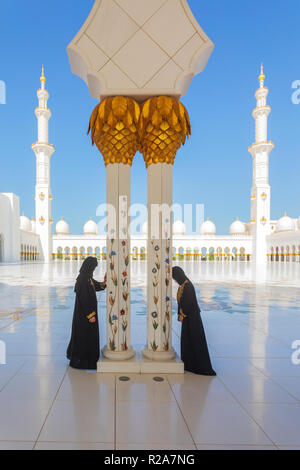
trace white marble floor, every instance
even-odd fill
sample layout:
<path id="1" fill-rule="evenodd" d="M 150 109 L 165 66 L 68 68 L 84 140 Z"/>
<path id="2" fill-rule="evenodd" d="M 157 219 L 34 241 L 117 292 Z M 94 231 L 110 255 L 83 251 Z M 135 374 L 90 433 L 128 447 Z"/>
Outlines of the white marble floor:
<path id="1" fill-rule="evenodd" d="M 164 382 L 155 382 L 152 376 L 129 375 L 129 382 L 121 382 L 118 375 L 106 375 L 69 369 L 65 354 L 70 332 L 74 298 L 72 286 L 78 270 L 78 263 L 67 262 L 50 265 L 28 264 L 8 266 L 0 265 L 0 340 L 6 344 L 6 365 L 0 365 L 0 449 L 201 449 L 300 449 L 300 366 L 292 363 L 292 342 L 300 339 L 300 316 L 299 263 L 276 264 L 268 269 L 264 281 L 252 282 L 252 269 L 249 264 L 196 263 L 186 262 L 183 266 L 195 283 L 214 367 L 218 374 L 216 378 L 199 377 L 188 373 L 183 376 L 163 375 Z M 133 312 L 132 335 L 135 347 L 142 348 L 146 338 L 145 262 L 138 262 L 133 265 L 132 308 Z M 105 294 L 99 294 L 101 344 L 105 341 L 104 313 L 105 309 Z M 174 316 L 173 342 L 179 352 L 180 327 Z M 102 262 L 95 277 L 101 278 L 106 268 Z"/>

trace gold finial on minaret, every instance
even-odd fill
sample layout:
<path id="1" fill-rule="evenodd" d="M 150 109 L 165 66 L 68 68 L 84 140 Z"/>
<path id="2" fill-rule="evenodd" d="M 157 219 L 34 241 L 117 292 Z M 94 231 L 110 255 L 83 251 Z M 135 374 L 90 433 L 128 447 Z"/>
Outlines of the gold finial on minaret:
<path id="1" fill-rule="evenodd" d="M 264 73 L 263 62 L 261 65 L 261 73 L 259 77 L 259 80 L 262 87 L 264 84 L 265 78 L 266 78 Z"/>
<path id="2" fill-rule="evenodd" d="M 44 73 L 44 65 L 42 65 L 42 74 L 40 79 L 42 88 L 46 87 L 45 86 L 46 80 Z"/>

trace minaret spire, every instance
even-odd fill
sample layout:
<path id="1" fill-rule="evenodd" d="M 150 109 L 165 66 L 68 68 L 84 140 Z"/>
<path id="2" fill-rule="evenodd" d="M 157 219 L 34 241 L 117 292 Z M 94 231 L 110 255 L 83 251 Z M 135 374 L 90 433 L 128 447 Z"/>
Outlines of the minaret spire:
<path id="1" fill-rule="evenodd" d="M 266 76 L 265 78 L 263 63 L 261 65 L 261 73 L 259 77 L 260 87 L 262 88 L 264 87 L 264 83 Z"/>
<path id="2" fill-rule="evenodd" d="M 275 145 L 268 140 L 268 117 L 272 109 L 267 104 L 267 99 L 269 91 L 264 84 L 266 78 L 264 72 L 263 64 L 262 64 L 259 79 L 260 86 L 255 94 L 257 105 L 252 114 L 255 121 L 255 143 L 248 147 L 253 159 L 253 182 L 251 194 L 251 220 L 254 243 L 253 251 L 256 262 L 261 263 L 266 262 L 267 258 L 267 249 L 266 238 L 270 231 L 270 203 L 271 189 L 269 183 L 269 156 Z"/>
<path id="3" fill-rule="evenodd" d="M 49 120 L 51 116 L 51 112 L 47 105 L 49 97 L 49 94 L 45 87 L 46 80 L 44 70 L 44 66 L 42 66 L 42 74 L 40 79 L 41 87 L 37 92 L 39 103 L 39 107 L 35 109 L 35 114 L 38 121 L 38 139 L 36 143 L 31 146 L 36 156 L 36 192 L 35 196 L 36 206 L 36 231 L 40 236 L 40 259 L 49 262 L 52 256 L 51 213 L 51 205 L 52 197 L 50 185 L 50 159 L 55 149 L 53 145 L 49 144 L 48 130 L 49 126 Z"/>
<path id="4" fill-rule="evenodd" d="M 44 65 L 42 65 L 42 74 L 40 78 L 41 85 L 41 89 L 45 90 L 43 89 L 45 89 L 46 80 L 44 72 Z"/>

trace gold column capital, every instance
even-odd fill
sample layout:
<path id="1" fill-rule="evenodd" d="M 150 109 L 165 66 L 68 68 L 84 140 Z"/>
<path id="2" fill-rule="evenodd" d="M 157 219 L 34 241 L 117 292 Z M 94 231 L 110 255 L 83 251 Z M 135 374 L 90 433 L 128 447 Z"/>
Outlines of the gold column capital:
<path id="1" fill-rule="evenodd" d="M 189 116 L 187 111 L 183 104 L 177 98 L 166 96 L 160 96 L 148 99 L 142 106 L 139 122 L 139 140 L 140 144 L 139 149 L 143 155 L 147 167 L 154 163 L 164 163 L 173 164 L 178 150 L 186 142 L 186 138 L 191 135 L 191 126 Z"/>
<path id="2" fill-rule="evenodd" d="M 88 131 L 88 135 L 91 132 L 92 145 L 96 144 L 104 159 L 105 165 L 116 163 L 120 163 L 132 165 L 132 161 L 138 149 L 138 124 L 140 116 L 140 106 L 136 101 L 129 97 L 118 96 L 105 99 L 97 105 L 92 114 Z"/>

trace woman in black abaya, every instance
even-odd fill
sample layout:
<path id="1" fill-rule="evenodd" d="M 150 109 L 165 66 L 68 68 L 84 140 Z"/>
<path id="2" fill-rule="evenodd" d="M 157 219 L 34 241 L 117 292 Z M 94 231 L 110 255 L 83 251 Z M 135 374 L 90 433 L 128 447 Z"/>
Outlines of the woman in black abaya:
<path id="1" fill-rule="evenodd" d="M 77 369 L 84 369 L 93 370 L 97 369 L 97 365 L 100 355 L 99 330 L 97 308 L 97 299 L 96 292 L 106 289 L 106 277 L 103 282 L 98 282 L 93 279 L 93 274 L 98 264 L 97 259 L 89 256 L 83 263 L 75 286 L 76 299 L 72 327 L 72 336 L 67 351 L 67 357 L 70 361 L 70 366 Z"/>
<path id="2" fill-rule="evenodd" d="M 185 370 L 196 374 L 210 376 L 215 376 L 216 374 L 212 367 L 206 340 L 205 333 L 200 313 L 200 309 L 198 304 L 194 287 L 183 271 L 180 267 L 174 267 L 172 271 L 173 278 L 179 285 L 177 296 L 178 306 L 178 321 L 182 322 L 181 341 L 181 358 L 184 363 Z"/>

